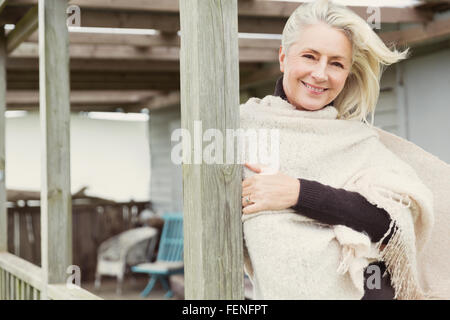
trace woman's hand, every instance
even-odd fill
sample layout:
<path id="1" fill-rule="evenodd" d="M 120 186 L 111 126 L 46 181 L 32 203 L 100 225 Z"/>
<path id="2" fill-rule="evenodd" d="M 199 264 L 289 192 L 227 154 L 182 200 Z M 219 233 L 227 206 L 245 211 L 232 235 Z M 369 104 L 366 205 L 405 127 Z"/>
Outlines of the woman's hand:
<path id="1" fill-rule="evenodd" d="M 257 173 L 257 174 L 244 180 L 242 184 L 242 196 L 243 214 L 249 214 L 269 210 L 280 210 L 288 208 L 296 204 L 298 200 L 300 189 L 300 181 L 297 179 L 279 172 L 270 172 L 269 169 L 259 165 L 251 165 L 247 163 L 244 165 L 249 169 Z"/>

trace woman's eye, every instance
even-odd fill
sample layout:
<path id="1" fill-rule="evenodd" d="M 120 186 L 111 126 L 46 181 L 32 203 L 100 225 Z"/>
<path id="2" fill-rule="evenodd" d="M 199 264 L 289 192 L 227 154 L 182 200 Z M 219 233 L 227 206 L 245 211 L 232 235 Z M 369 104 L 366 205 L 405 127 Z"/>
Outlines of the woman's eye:
<path id="1" fill-rule="evenodd" d="M 305 57 L 309 59 L 314 59 L 314 56 L 307 54 L 302 56 Z"/>
<path id="2" fill-rule="evenodd" d="M 340 63 L 339 62 L 335 62 L 335 63 L 332 64 L 339 67 L 342 68 L 343 68 L 343 65 Z"/>

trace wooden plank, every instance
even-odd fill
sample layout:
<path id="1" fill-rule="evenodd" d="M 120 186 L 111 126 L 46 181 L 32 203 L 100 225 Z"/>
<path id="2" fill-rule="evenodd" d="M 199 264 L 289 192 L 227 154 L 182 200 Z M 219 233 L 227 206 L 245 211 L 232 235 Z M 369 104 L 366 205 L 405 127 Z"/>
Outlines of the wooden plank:
<path id="1" fill-rule="evenodd" d="M 129 83 L 145 81 L 153 83 L 159 83 L 170 84 L 171 81 L 175 81 L 179 79 L 179 73 L 163 73 L 159 75 L 158 73 L 147 73 L 131 72 L 127 73 L 123 72 L 110 72 L 98 73 L 76 72 L 71 72 L 71 83 L 84 82 L 99 82 L 103 83 L 108 82 L 122 82 Z M 37 72 L 23 72 L 19 71 L 14 73 L 8 73 L 7 76 L 9 82 L 25 82 L 38 81 L 39 75 Z"/>
<path id="2" fill-rule="evenodd" d="M 20 247 L 20 217 L 18 212 L 14 212 L 13 216 L 14 230 L 14 254 L 17 256 L 21 256 Z"/>
<path id="3" fill-rule="evenodd" d="M 134 11 L 125 12 L 100 9 L 100 10 L 81 7 L 82 17 L 81 25 L 84 27 L 95 27 L 118 28 L 154 29 L 169 32 L 177 32 L 179 29 L 179 18 L 177 13 L 169 13 Z"/>
<path id="4" fill-rule="evenodd" d="M 37 288 L 42 289 L 43 285 L 41 275 L 42 273 L 41 268 L 25 260 L 15 256 L 9 253 L 4 252 L 0 254 L 0 269 L 6 270 L 7 278 L 9 278 L 9 274 L 11 274 L 26 282 L 32 286 Z"/>
<path id="5" fill-rule="evenodd" d="M 9 294 L 9 274 L 5 269 L 5 274 L 4 272 L 5 278 L 4 277 L 5 281 L 4 288 L 5 292 L 5 300 L 8 300 Z"/>
<path id="6" fill-rule="evenodd" d="M 5 274 L 5 300 L 9 300 L 9 296 L 10 292 L 9 287 L 9 281 L 10 275 L 7 271 Z"/>
<path id="7" fill-rule="evenodd" d="M 71 289 L 67 288 L 65 283 L 63 284 L 58 284 L 48 285 L 48 297 L 53 300 L 103 300 L 103 299 L 93 294 L 88 291 L 81 288 L 73 288 Z"/>
<path id="8" fill-rule="evenodd" d="M 0 269 L 1 271 L 2 269 L 3 277 L 3 284 L 2 286 L 3 296 L 2 300 L 7 300 L 7 272 L 1 268 Z"/>
<path id="9" fill-rule="evenodd" d="M 405 45 L 412 46 L 416 46 L 420 44 L 428 41 L 432 41 L 436 39 L 446 39 L 450 38 L 450 19 L 446 18 L 448 19 L 436 20 L 418 27 L 412 27 L 404 30 L 387 32 L 380 34 L 380 38 L 386 43 L 394 43 L 401 46 Z"/>
<path id="10" fill-rule="evenodd" d="M 14 274 L 9 274 L 9 300 L 14 300 Z"/>
<path id="11" fill-rule="evenodd" d="M 168 83 L 152 82 L 144 83 L 140 81 L 136 82 L 110 82 L 104 83 L 100 81 L 85 81 L 81 82 L 72 82 L 71 88 L 75 90 L 179 90 L 179 83 Z M 17 90 L 37 90 L 40 84 L 34 81 L 23 82 L 20 81 L 16 82 L 9 82 L 8 84 L 9 88 Z"/>
<path id="12" fill-rule="evenodd" d="M 6 284 L 7 278 L 7 274 L 6 270 L 5 270 L 1 268 L 0 269 L 2 272 L 3 277 L 2 292 L 3 292 L 2 295 L 2 299 L 5 300 L 6 300 L 6 295 L 7 289 Z"/>
<path id="13" fill-rule="evenodd" d="M 5 270 L 1 268 L 0 269 L 4 270 L 3 271 L 3 281 L 4 279 L 3 288 L 3 299 L 7 300 L 6 299 L 8 290 L 7 289 L 7 282 L 8 272 Z"/>
<path id="14" fill-rule="evenodd" d="M 175 33 L 165 33 L 154 35 L 128 34 L 112 34 L 88 32 L 70 32 L 69 36 L 70 44 L 83 44 L 110 45 L 133 46 L 140 48 L 155 47 L 159 46 L 166 47 L 180 47 L 180 37 Z M 282 40 L 274 39 L 244 38 L 239 38 L 239 48 L 246 48 L 278 49 Z M 37 43 L 38 41 L 38 36 L 36 32 L 26 41 Z"/>
<path id="15" fill-rule="evenodd" d="M 72 71 L 129 71 L 152 72 L 158 72 L 162 71 L 167 72 L 179 72 L 179 61 L 156 61 L 124 59 L 119 63 L 113 59 L 103 59 L 99 60 L 87 59 L 82 59 L 72 58 L 70 61 L 70 67 Z M 8 57 L 7 71 L 26 70 L 38 70 L 39 63 L 37 57 L 29 58 L 20 58 Z M 240 71 L 253 71 L 261 67 L 259 63 L 240 63 Z"/>
<path id="16" fill-rule="evenodd" d="M 9 281 L 10 273 L 6 272 L 5 275 L 5 300 L 9 300 L 9 291 L 10 293 L 9 286 Z"/>
<path id="17" fill-rule="evenodd" d="M 127 28 L 134 28 L 153 29 L 171 32 L 175 32 L 179 30 L 179 21 L 178 14 L 170 12 L 142 11 L 119 11 L 81 7 L 82 17 L 82 26 L 88 27 Z M 248 33 L 260 33 L 281 34 L 288 17 L 289 16 L 265 17 L 261 17 L 257 15 L 239 15 L 239 32 Z M 412 8 L 380 8 L 382 23 L 422 23 L 431 20 L 431 16 L 425 12 L 419 11 Z M 365 20 L 368 16 L 367 11 L 367 7 L 350 7 Z"/>
<path id="18" fill-rule="evenodd" d="M 147 46 L 143 47 L 139 47 L 126 45 L 84 44 L 74 44 L 70 46 L 70 58 L 97 59 L 122 59 L 145 60 L 174 61 L 179 61 L 179 47 L 164 47 L 160 46 L 154 47 Z M 279 43 L 277 48 L 262 48 L 242 47 L 239 51 L 239 61 L 244 62 L 274 62 L 278 61 L 278 53 Z M 38 44 L 28 42 L 23 44 L 18 48 L 14 52 L 11 56 L 19 58 L 30 58 L 38 56 Z M 272 42 L 268 42 L 270 45 Z"/>
<path id="19" fill-rule="evenodd" d="M 225 164 L 183 164 L 184 232 L 185 291 L 186 299 L 244 299 L 241 207 L 241 164 Z M 202 121 L 204 130 L 214 128 L 222 131 L 239 128 L 239 82 L 237 16 L 237 1 L 180 0 L 181 40 L 181 116 L 182 128 L 187 129 L 194 137 L 194 121 Z"/>
<path id="20" fill-rule="evenodd" d="M 5 7 L 7 3 L 7 0 L 0 0 L 0 15 L 1 13 Z"/>
<path id="21" fill-rule="evenodd" d="M 28 286 L 26 282 L 22 281 L 21 283 L 22 287 L 21 296 L 21 300 L 27 300 L 27 288 Z"/>
<path id="22" fill-rule="evenodd" d="M 16 293 L 15 292 L 15 277 L 12 273 L 11 275 L 10 282 L 10 298 L 11 300 L 15 300 Z"/>
<path id="23" fill-rule="evenodd" d="M 11 287 L 12 275 L 11 273 L 7 273 L 7 300 L 11 300 L 12 298 L 12 292 Z"/>
<path id="24" fill-rule="evenodd" d="M 67 0 L 41 0 L 39 4 L 39 20 L 40 94 L 40 109 L 42 137 L 41 148 L 42 169 L 41 180 L 41 260 L 44 282 L 49 284 L 65 282 L 67 267 L 72 264 L 72 239 L 70 173 L 70 100 L 68 33 L 66 22 L 66 16 Z M 45 290 L 42 297 L 47 298 Z"/>
<path id="25" fill-rule="evenodd" d="M 25 282 L 25 300 L 31 300 L 31 296 L 32 288 L 30 285 Z"/>
<path id="26" fill-rule="evenodd" d="M 0 301 L 3 300 L 5 300 L 5 280 L 4 276 L 5 272 L 1 267 L 0 269 Z"/>
<path id="27" fill-rule="evenodd" d="M 163 46 L 168 47 L 172 46 L 179 47 L 180 43 L 179 36 L 175 33 L 167 33 L 155 35 L 127 34 L 112 34 L 88 32 L 70 32 L 69 39 L 70 44 L 91 44 L 120 45 L 124 45 L 140 47 L 157 46 Z M 38 42 L 38 36 L 36 32 L 27 40 L 30 42 Z"/>
<path id="28" fill-rule="evenodd" d="M 179 13 L 179 5 L 178 0 L 155 0 L 151 1 L 141 0 L 129 0 L 125 1 L 105 0 L 98 0 L 94 1 L 88 0 L 72 0 L 71 4 L 79 5 L 82 9 L 104 9 L 122 11 L 140 11 L 170 13 Z M 296 8 L 305 1 L 289 2 L 291 1 L 258 1 L 240 0 L 238 3 L 238 16 L 251 17 L 280 18 L 288 18 Z M 398 8 L 391 8 L 381 7 L 381 17 L 383 23 L 410 22 L 423 22 L 426 17 L 419 11 L 414 9 L 414 7 Z M 348 6 L 365 20 L 367 17 L 367 6 Z"/>
<path id="29" fill-rule="evenodd" d="M 20 300 L 20 280 L 19 278 L 15 278 L 15 295 L 14 299 L 16 300 Z"/>
<path id="30" fill-rule="evenodd" d="M 80 104 L 112 104 L 110 103 L 127 104 L 135 103 L 146 99 L 150 99 L 159 93 L 158 91 L 140 90 L 123 92 L 99 91 L 83 91 L 71 91 L 70 94 L 71 103 Z M 6 95 L 6 104 L 22 104 L 24 105 L 29 104 L 33 105 L 39 103 L 39 91 L 17 91 L 9 90 Z"/>
<path id="31" fill-rule="evenodd" d="M 7 56 L 6 51 L 6 40 L 3 27 L 0 31 L 0 252 L 7 252 L 8 227 L 7 229 L 8 224 L 6 202 L 6 195 L 5 176 L 6 172 L 5 161 L 5 131 L 6 91 L 6 60 Z"/>
<path id="32" fill-rule="evenodd" d="M 38 26 L 38 7 L 34 5 L 27 13 L 16 25 L 14 29 L 8 34 L 7 39 L 7 50 L 8 54 L 12 52 L 36 30 Z"/>
<path id="33" fill-rule="evenodd" d="M 20 300 L 26 300 L 25 295 L 25 291 L 26 283 L 24 281 L 20 280 L 19 279 L 20 293 Z"/>
<path id="34" fill-rule="evenodd" d="M 33 289 L 32 292 L 33 290 L 32 295 L 32 300 L 40 300 L 40 291 L 35 288 L 31 288 Z"/>
<path id="35" fill-rule="evenodd" d="M 79 0 L 72 3 L 80 5 L 82 14 L 82 26 L 91 27 L 136 28 L 154 29 L 175 32 L 179 30 L 179 19 L 178 0 L 155 0 L 151 1 L 141 0 L 116 1 L 111 0 Z M 239 1 L 239 32 L 269 33 L 281 33 L 288 16 L 302 3 L 286 1 L 244 1 Z M 380 11 L 381 23 L 423 23 L 432 19 L 432 10 L 419 10 L 414 7 L 399 8 L 381 7 Z M 367 6 L 355 7 L 348 7 L 367 21 L 368 15 Z M 36 4 L 38 0 L 16 0 L 12 3 L 18 8 L 22 5 Z M 9 13 L 10 20 L 1 21 L 5 23 L 14 23 L 14 17 Z"/>

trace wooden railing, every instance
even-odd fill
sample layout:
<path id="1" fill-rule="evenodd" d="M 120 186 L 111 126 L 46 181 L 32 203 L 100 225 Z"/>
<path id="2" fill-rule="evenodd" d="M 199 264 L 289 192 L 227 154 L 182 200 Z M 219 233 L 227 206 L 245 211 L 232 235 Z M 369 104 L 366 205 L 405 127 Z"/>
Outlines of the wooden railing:
<path id="1" fill-rule="evenodd" d="M 41 274 L 42 273 L 40 268 L 27 261 L 17 257 L 9 253 L 0 253 L 0 300 L 40 300 L 42 287 Z"/>
<path id="2" fill-rule="evenodd" d="M 116 203 L 102 199 L 82 198 L 76 195 L 72 195 L 72 260 L 71 264 L 79 267 L 83 282 L 94 281 L 97 259 L 97 251 L 101 243 L 113 236 L 130 229 L 141 226 L 138 219 L 139 214 L 147 207 L 151 208 L 151 202 L 138 202 Z M 8 212 L 7 217 L 8 232 L 7 251 L 37 266 L 41 266 L 41 242 L 40 209 L 38 201 L 22 199 L 13 202 L 7 201 Z M 13 194 L 8 189 L 8 198 Z"/>
<path id="3" fill-rule="evenodd" d="M 57 284 L 46 284 L 43 278 L 43 273 L 41 268 L 27 261 L 9 253 L 0 252 L 0 300 L 39 300 L 43 299 L 60 300 L 100 300 L 101 298 L 79 287 L 69 286 L 65 283 Z"/>

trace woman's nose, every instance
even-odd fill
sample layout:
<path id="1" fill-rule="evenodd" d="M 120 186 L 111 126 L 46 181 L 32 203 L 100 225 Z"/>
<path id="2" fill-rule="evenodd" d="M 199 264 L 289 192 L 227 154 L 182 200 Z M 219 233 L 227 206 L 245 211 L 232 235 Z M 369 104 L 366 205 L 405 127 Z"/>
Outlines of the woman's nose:
<path id="1" fill-rule="evenodd" d="M 326 68 L 326 64 L 325 64 L 321 62 L 317 63 L 311 75 L 317 81 L 326 81 L 327 79 Z"/>

